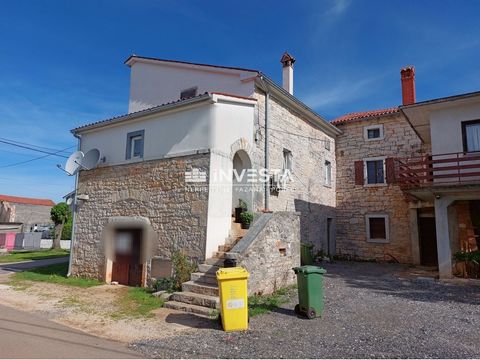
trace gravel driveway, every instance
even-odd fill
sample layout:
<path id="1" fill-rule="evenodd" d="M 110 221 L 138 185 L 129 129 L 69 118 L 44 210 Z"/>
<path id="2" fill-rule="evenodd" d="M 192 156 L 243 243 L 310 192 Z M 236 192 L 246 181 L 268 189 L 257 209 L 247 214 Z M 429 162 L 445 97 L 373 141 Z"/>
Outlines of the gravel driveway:
<path id="1" fill-rule="evenodd" d="M 251 318 L 249 332 L 227 334 L 208 321 L 200 328 L 193 330 L 191 334 L 135 343 L 130 346 L 149 357 L 170 358 L 383 358 L 480 358 L 480 286 L 450 285 L 427 279 L 405 279 L 398 275 L 405 267 L 385 264 L 337 262 L 326 266 L 328 272 L 325 283 L 325 311 L 322 318 L 307 320 L 296 316 L 293 311 L 296 299 L 274 312 Z"/>

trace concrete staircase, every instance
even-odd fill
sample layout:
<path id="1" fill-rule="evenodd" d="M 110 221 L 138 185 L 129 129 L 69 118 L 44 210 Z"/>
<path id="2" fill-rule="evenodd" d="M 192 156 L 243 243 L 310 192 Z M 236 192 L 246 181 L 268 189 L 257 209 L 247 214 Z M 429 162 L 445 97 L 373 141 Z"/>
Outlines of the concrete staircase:
<path id="1" fill-rule="evenodd" d="M 233 247 L 245 234 L 247 230 L 241 228 L 241 224 L 235 223 L 232 218 L 232 227 L 229 235 L 224 245 L 220 245 L 212 258 L 207 259 L 205 263 L 198 265 L 198 271 L 191 274 L 191 280 L 182 284 L 182 291 L 173 293 L 168 302 L 164 303 L 164 307 L 183 311 L 195 314 L 202 317 L 215 318 L 218 316 L 219 302 L 219 291 L 216 276 L 216 271 L 223 265 L 226 255 Z"/>

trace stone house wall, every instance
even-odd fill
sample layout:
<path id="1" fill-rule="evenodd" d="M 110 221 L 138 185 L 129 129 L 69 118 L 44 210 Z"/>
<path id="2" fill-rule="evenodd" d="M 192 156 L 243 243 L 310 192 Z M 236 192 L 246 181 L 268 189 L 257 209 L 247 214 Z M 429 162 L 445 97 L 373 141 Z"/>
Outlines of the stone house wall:
<path id="1" fill-rule="evenodd" d="M 14 217 L 12 221 L 19 222 L 23 223 L 22 228 L 22 232 L 31 232 L 35 224 L 39 225 L 47 225 L 52 224 L 50 213 L 52 206 L 38 205 L 18 203 L 10 203 L 10 206 L 14 208 L 13 213 L 14 213 Z"/>
<path id="2" fill-rule="evenodd" d="M 270 211 L 295 211 L 301 213 L 301 241 L 314 244 L 316 248 L 326 250 L 327 236 L 327 217 L 332 219 L 332 230 L 334 226 L 336 200 L 335 193 L 336 160 L 335 155 L 335 139 L 327 135 L 321 130 L 297 113 L 283 105 L 273 97 L 270 97 L 269 104 L 269 160 L 271 169 L 283 169 L 283 150 L 286 149 L 292 152 L 293 160 L 293 181 L 287 185 L 287 189 L 270 193 Z M 257 138 L 253 163 L 260 168 L 264 168 L 265 114 L 265 94 L 257 90 L 254 95 L 257 100 L 257 109 L 256 120 Z M 332 172 L 331 176 L 332 180 L 331 186 L 325 186 L 324 182 L 325 174 L 325 160 L 330 161 Z M 258 210 L 264 208 L 264 191 L 259 191 L 256 195 L 255 200 Z M 329 236 L 334 237 L 334 230 Z"/>
<path id="3" fill-rule="evenodd" d="M 248 283 L 248 291 L 249 295 L 256 294 L 269 294 L 279 289 L 296 283 L 296 277 L 292 268 L 300 265 L 300 213 L 296 212 L 275 212 L 262 214 L 246 236 L 230 251 L 240 253 L 238 264 L 245 267 L 250 273 L 250 277 Z"/>
<path id="4" fill-rule="evenodd" d="M 78 194 L 88 194 L 90 200 L 79 202 L 76 218 L 76 234 L 73 252 L 72 275 L 90 278 L 104 279 L 106 271 L 105 264 L 105 254 L 102 233 L 110 219 L 116 217 L 143 217 L 148 219 L 154 232 L 153 256 L 169 260 L 172 250 L 181 249 L 190 257 L 203 260 L 205 252 L 207 223 L 208 189 L 206 183 L 195 184 L 185 183 L 185 171 L 197 168 L 206 172 L 208 176 L 210 154 L 201 154 L 181 157 L 139 162 L 123 165 L 101 167 L 88 171 L 79 172 Z"/>
<path id="5" fill-rule="evenodd" d="M 361 160 L 371 157 L 405 157 L 422 155 L 424 149 L 422 143 L 402 114 L 396 114 L 349 122 L 337 125 L 344 133 L 337 138 L 336 154 L 337 158 L 337 213 L 336 236 L 337 254 L 353 256 L 363 259 L 375 259 L 381 261 L 389 261 L 395 259 L 403 263 L 412 263 L 412 243 L 410 234 L 409 207 L 409 199 L 398 185 L 392 184 L 369 186 L 355 185 L 354 161 Z M 365 215 L 373 213 L 387 214 L 389 218 L 389 233 L 390 243 L 384 244 L 367 242 Z M 384 140 L 367 141 L 364 138 L 364 126 L 383 124 L 384 130 Z"/>

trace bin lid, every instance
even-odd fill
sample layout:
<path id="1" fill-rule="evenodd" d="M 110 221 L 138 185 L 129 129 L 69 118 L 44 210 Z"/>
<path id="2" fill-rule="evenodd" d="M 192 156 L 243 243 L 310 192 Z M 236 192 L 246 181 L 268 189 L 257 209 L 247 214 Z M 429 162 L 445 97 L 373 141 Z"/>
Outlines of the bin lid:
<path id="1" fill-rule="evenodd" d="M 302 266 L 293 268 L 293 269 L 297 275 L 297 273 L 312 274 L 310 273 L 325 274 L 327 271 L 324 269 L 316 266 L 308 265 L 304 265 L 306 266 Z"/>
<path id="2" fill-rule="evenodd" d="M 247 279 L 250 275 L 246 269 L 242 267 L 233 267 L 229 268 L 221 268 L 217 270 L 216 275 L 218 280 L 231 279 Z"/>

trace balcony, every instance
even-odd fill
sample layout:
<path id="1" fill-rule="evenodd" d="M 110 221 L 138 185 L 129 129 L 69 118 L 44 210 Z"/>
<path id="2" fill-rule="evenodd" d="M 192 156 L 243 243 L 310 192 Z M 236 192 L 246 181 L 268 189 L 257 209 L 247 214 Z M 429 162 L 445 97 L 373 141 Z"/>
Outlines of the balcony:
<path id="1" fill-rule="evenodd" d="M 454 153 L 434 155 L 427 155 L 418 157 L 404 158 L 397 158 L 393 159 L 394 181 L 403 188 L 408 189 L 424 187 L 441 186 L 448 186 L 471 185 L 480 184 L 480 152 L 470 152 L 468 153 Z"/>

